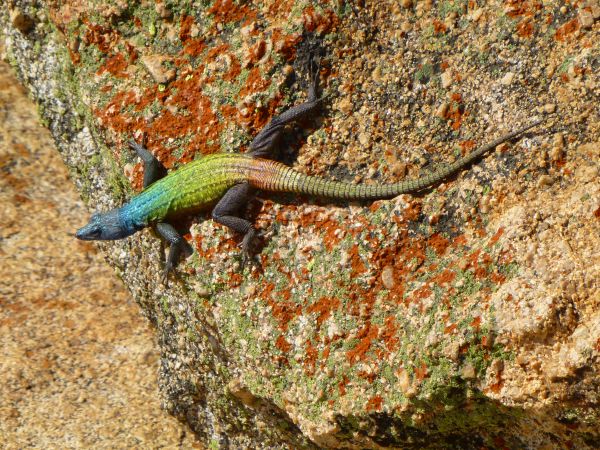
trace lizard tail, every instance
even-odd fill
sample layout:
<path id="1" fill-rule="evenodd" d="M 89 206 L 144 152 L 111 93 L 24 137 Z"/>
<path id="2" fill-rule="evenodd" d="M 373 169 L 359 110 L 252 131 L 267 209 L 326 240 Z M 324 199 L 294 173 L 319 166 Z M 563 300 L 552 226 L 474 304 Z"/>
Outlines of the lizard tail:
<path id="1" fill-rule="evenodd" d="M 300 173 L 278 162 L 267 160 L 255 160 L 258 164 L 249 178 L 250 183 L 255 187 L 269 191 L 284 192 L 292 192 L 327 198 L 355 200 L 369 200 L 391 198 L 404 193 L 414 193 L 432 185 L 436 184 L 469 165 L 475 160 L 498 145 L 519 135 L 542 122 L 542 120 L 538 120 L 524 127 L 503 136 L 477 149 L 465 156 L 437 171 L 421 177 L 391 184 L 354 184 L 329 180 Z"/>

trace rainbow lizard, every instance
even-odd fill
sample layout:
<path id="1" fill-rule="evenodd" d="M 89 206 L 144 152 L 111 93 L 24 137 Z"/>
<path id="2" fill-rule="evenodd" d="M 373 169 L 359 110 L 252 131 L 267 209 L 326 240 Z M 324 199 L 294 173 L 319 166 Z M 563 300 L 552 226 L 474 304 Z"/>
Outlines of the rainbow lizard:
<path id="1" fill-rule="evenodd" d="M 143 190 L 121 207 L 91 216 L 89 223 L 76 232 L 76 238 L 83 240 L 114 240 L 127 237 L 151 225 L 170 245 L 163 278 L 165 283 L 169 273 L 174 269 L 182 253 L 189 256 L 192 252 L 191 247 L 169 222 L 174 217 L 212 208 L 212 219 L 243 235 L 241 246 L 244 258 L 248 255 L 257 233 L 251 222 L 242 216 L 241 211 L 256 190 L 305 194 L 333 199 L 356 200 L 370 200 L 391 198 L 406 193 L 413 193 L 435 184 L 464 168 L 488 151 L 541 123 L 541 119 L 505 135 L 475 150 L 439 170 L 421 177 L 390 184 L 353 184 L 329 180 L 300 173 L 281 163 L 270 159 L 286 124 L 313 114 L 319 106 L 321 100 L 317 94 L 319 75 L 318 69 L 312 73 L 306 101 L 289 109 L 273 119 L 259 132 L 250 145 L 247 153 L 221 153 L 205 156 L 187 164 L 165 176 L 166 170 L 158 160 L 141 145 L 131 141 L 130 145 L 144 163 Z"/>

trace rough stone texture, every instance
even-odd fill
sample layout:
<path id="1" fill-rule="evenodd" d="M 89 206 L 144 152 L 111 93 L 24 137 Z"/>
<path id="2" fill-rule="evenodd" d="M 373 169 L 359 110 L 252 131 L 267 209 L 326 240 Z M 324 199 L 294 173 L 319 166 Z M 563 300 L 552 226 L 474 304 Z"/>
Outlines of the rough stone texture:
<path id="1" fill-rule="evenodd" d="M 39 124 L 34 104 L 29 100 L 7 64 L 0 61 L 0 337 L 0 447 L 4 449 L 35 448 L 174 448 L 178 446 L 189 448 L 197 444 L 192 433 L 161 409 L 157 393 L 158 352 L 148 323 L 140 317 L 139 310 L 94 246 L 72 240 L 72 230 L 86 212 L 55 149 L 49 132 Z"/>
<path id="2" fill-rule="evenodd" d="M 259 228 L 266 232 L 257 267 L 239 273 L 239 238 L 200 215 L 191 219 L 190 241 L 198 252 L 179 267 L 181 277 L 167 289 L 159 283 L 164 254 L 158 239 L 147 231 L 119 243 L 99 244 L 157 330 L 161 352 L 160 394 L 167 409 L 190 425 L 202 441 L 214 447 L 312 447 L 349 448 L 424 447 L 499 448 L 538 447 L 596 448 L 600 446 L 598 406 L 600 232 L 599 125 L 600 22 L 580 24 L 581 10 L 593 12 L 596 3 L 551 1 L 335 2 L 215 2 L 50 3 L 47 10 L 32 1 L 11 1 L 1 10 L 9 57 L 36 100 L 81 193 L 95 209 L 118 205 L 141 187 L 141 165 L 124 143 L 132 137 L 142 140 L 170 169 L 214 151 L 241 151 L 276 111 L 302 99 L 308 51 L 321 47 L 326 110 L 307 135 L 291 131 L 280 157 L 304 172 L 358 182 L 388 182 L 434 168 L 500 134 L 554 111 L 544 124 L 513 145 L 505 145 L 466 172 L 425 193 L 367 205 L 328 204 L 320 200 L 264 194 L 247 209 Z M 33 18 L 34 26 L 20 29 L 10 18 L 20 16 Z M 143 60 L 154 59 L 153 74 Z"/>

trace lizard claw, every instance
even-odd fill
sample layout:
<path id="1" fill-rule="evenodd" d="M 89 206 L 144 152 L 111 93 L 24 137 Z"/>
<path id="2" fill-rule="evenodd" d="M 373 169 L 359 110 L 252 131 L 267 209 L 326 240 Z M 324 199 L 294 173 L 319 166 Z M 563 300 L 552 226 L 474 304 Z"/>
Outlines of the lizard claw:
<path id="1" fill-rule="evenodd" d="M 309 100 L 314 101 L 318 99 L 318 92 L 317 94 L 319 84 L 320 70 L 321 65 L 320 63 L 320 59 L 314 55 L 311 55 L 308 63 L 309 77 L 309 87 L 308 96 Z"/>
<path id="2" fill-rule="evenodd" d="M 259 267 L 260 265 L 257 255 L 252 255 L 249 253 L 242 253 L 241 258 L 240 266 L 240 270 L 242 273 L 247 266 L 254 267 Z"/>
<path id="3" fill-rule="evenodd" d="M 140 150 L 144 150 L 143 146 L 132 139 L 131 138 L 128 142 L 129 147 L 137 153 L 139 154 Z"/>
<path id="4" fill-rule="evenodd" d="M 240 245 L 242 251 L 241 268 L 242 272 L 249 261 L 253 264 L 257 264 L 256 258 L 252 256 L 253 245 L 257 237 L 259 237 L 259 233 L 252 227 L 245 235 Z"/>
<path id="5" fill-rule="evenodd" d="M 166 287 L 168 287 L 168 282 L 169 274 L 172 272 L 175 276 L 176 274 L 173 267 L 173 266 L 170 262 L 166 262 L 165 268 L 163 272 L 163 276 L 161 278 L 161 283 Z"/>
<path id="6" fill-rule="evenodd" d="M 166 287 L 168 287 L 168 277 L 170 270 L 167 266 L 165 269 L 161 278 L 161 283 Z"/>

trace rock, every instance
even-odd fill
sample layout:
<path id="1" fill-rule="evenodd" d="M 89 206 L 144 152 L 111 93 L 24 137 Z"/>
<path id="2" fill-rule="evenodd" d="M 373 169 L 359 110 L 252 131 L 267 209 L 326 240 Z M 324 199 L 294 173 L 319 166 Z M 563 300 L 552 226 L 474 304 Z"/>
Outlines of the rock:
<path id="1" fill-rule="evenodd" d="M 553 184 L 554 180 L 551 176 L 547 175 L 543 175 L 539 177 L 537 184 L 540 187 L 545 187 L 549 186 Z"/>
<path id="2" fill-rule="evenodd" d="M 550 159 L 554 162 L 558 161 L 562 159 L 564 155 L 564 150 L 560 147 L 553 147 L 549 153 Z"/>
<path id="3" fill-rule="evenodd" d="M 386 266 L 382 271 L 381 277 L 383 285 L 384 285 L 386 289 L 392 289 L 395 285 L 394 276 L 394 272 L 393 267 L 389 266 Z"/>
<path id="4" fill-rule="evenodd" d="M 401 162 L 395 162 L 390 168 L 390 170 L 394 176 L 394 177 L 401 178 L 405 176 L 406 174 L 407 169 L 406 164 L 405 164 Z"/>
<path id="5" fill-rule="evenodd" d="M 445 119 L 449 109 L 449 104 L 446 102 L 444 102 L 440 104 L 436 110 L 435 115 L 440 118 Z"/>
<path id="6" fill-rule="evenodd" d="M 165 63 L 171 61 L 171 58 L 165 56 L 159 55 L 146 55 L 141 58 L 144 65 L 150 74 L 156 82 L 161 84 L 165 84 L 175 78 L 176 73 L 175 69 L 166 67 Z"/>
<path id="7" fill-rule="evenodd" d="M 564 147 L 564 135 L 561 133 L 556 133 L 553 138 L 553 142 L 552 146 L 555 148 L 563 149 Z"/>
<path id="8" fill-rule="evenodd" d="M 348 98 L 342 98 L 338 103 L 338 108 L 345 114 L 349 114 L 353 111 L 353 106 L 351 100 Z"/>
<path id="9" fill-rule="evenodd" d="M 452 75 L 450 71 L 446 71 L 441 74 L 441 83 L 443 88 L 446 89 L 451 86 L 453 79 L 452 80 Z"/>
<path id="10" fill-rule="evenodd" d="M 441 184 L 389 201 L 349 202 L 270 194 L 249 205 L 252 221 L 267 236 L 257 250 L 257 266 L 239 267 L 239 236 L 210 221 L 210 212 L 188 218 L 195 223 L 188 239 L 195 253 L 176 268 L 179 276 L 166 287 L 159 281 L 164 265 L 161 243 L 149 230 L 98 246 L 157 330 L 161 369 L 159 394 L 166 410 L 186 421 L 204 445 L 237 448 L 314 448 L 323 443 L 330 448 L 415 448 L 490 445 L 490 436 L 502 435 L 506 448 L 534 447 L 544 443 L 581 448 L 598 437 L 597 420 L 563 423 L 558 416 L 576 405 L 586 412 L 597 406 L 594 361 L 598 350 L 588 345 L 572 359 L 578 377 L 557 379 L 561 386 L 548 385 L 544 372 L 554 343 L 565 344 L 571 331 L 587 323 L 596 307 L 590 280 L 599 279 L 593 260 L 598 251 L 595 185 L 582 186 L 580 166 L 597 169 L 597 157 L 577 153 L 579 143 L 595 141 L 596 120 L 592 109 L 586 122 L 560 124 L 569 144 L 568 161 L 545 168 L 556 183 L 537 189 L 536 154 L 551 141 L 552 125 L 537 127 L 500 155 L 489 154 Z M 409 179 L 419 178 L 486 143 L 537 111 L 535 106 L 559 102 L 565 117 L 576 117 L 593 104 L 590 92 L 574 94 L 564 77 L 564 45 L 540 45 L 547 32 L 534 33 L 525 47 L 503 42 L 497 10 L 480 1 L 490 34 L 460 13 L 442 10 L 448 2 L 414 2 L 415 12 L 387 0 L 372 8 L 306 8 L 290 20 L 289 10 L 244 2 L 216 12 L 208 2 L 194 2 L 193 14 L 185 14 L 170 1 L 174 20 L 156 20 L 151 37 L 147 17 L 159 18 L 153 2 L 138 2 L 135 16 L 122 15 L 118 22 L 82 20 L 77 27 L 65 28 L 55 2 L 44 2 L 54 26 L 37 27 L 35 43 L 13 26 L 5 13 L 0 15 L 11 60 L 36 99 L 91 210 L 117 207 L 140 188 L 139 161 L 125 143 L 132 137 L 146 141 L 154 154 L 172 168 L 212 152 L 243 150 L 269 120 L 306 97 L 306 59 L 324 38 L 331 48 L 322 70 L 324 107 L 335 106 L 317 119 L 316 112 L 282 140 L 283 154 L 300 172 L 369 184 L 392 181 L 391 163 L 400 161 L 410 169 Z M 245 50 L 260 41 L 266 43 L 264 58 L 243 69 Z M 556 74 L 541 87 L 546 61 L 558 61 Z M 434 118 L 441 102 L 450 103 L 447 122 Z M 68 51 L 59 29 L 68 29 L 68 40 L 82 43 Z M 446 16 L 465 29 L 443 31 Z M 418 70 L 432 77 L 433 83 L 415 82 Z M 486 45 L 494 61 L 473 55 Z M 395 34 L 405 21 L 413 22 L 412 32 Z M 522 353 L 529 355 L 525 369 L 512 357 Z M 514 70 L 508 88 L 499 82 L 508 70 Z M 294 66 L 298 77 L 286 77 L 284 65 Z M 175 42 L 165 39 L 167 29 L 177 29 Z M 493 180 L 503 180 L 502 188 L 487 192 Z M 130 183 L 124 174 L 126 164 L 134 164 Z M 372 71 L 381 66 L 380 83 L 373 82 Z M 543 409 L 545 427 L 533 427 Z M 568 293 L 561 288 L 563 279 L 574 282 Z M 587 71 L 578 76 L 582 84 L 590 77 Z M 84 1 L 82 17 L 92 17 Z M 306 144 L 300 129 L 313 136 Z M 490 212 L 481 216 L 480 201 Z M 494 194 L 495 202 L 480 199 Z"/>
<path id="11" fill-rule="evenodd" d="M 368 133 L 360 132 L 358 136 L 359 143 L 364 147 L 367 147 L 370 143 L 370 136 Z"/>
<path id="12" fill-rule="evenodd" d="M 165 4 L 161 2 L 162 3 L 156 3 L 155 8 L 156 12 L 158 13 L 160 17 L 164 19 L 168 19 L 172 18 L 173 14 L 170 8 Z"/>
<path id="13" fill-rule="evenodd" d="M 250 407 L 254 407 L 258 403 L 258 399 L 247 389 L 239 379 L 232 379 L 227 386 L 230 393 L 241 401 L 246 405 Z"/>
<path id="14" fill-rule="evenodd" d="M 463 366 L 461 370 L 461 374 L 462 378 L 470 380 L 475 378 L 476 374 L 475 369 L 473 365 L 469 363 L 468 363 Z"/>
<path id="15" fill-rule="evenodd" d="M 470 16 L 471 20 L 475 22 L 479 21 L 483 14 L 483 8 L 478 8 L 472 12 Z"/>
<path id="16" fill-rule="evenodd" d="M 512 84 L 513 80 L 514 80 L 515 74 L 511 72 L 507 72 L 502 78 L 500 81 L 501 84 L 507 86 L 511 84 Z"/>
<path id="17" fill-rule="evenodd" d="M 591 28 L 594 22 L 594 18 L 592 14 L 592 12 L 587 9 L 580 9 L 578 13 L 578 18 L 582 28 L 587 29 Z"/>

